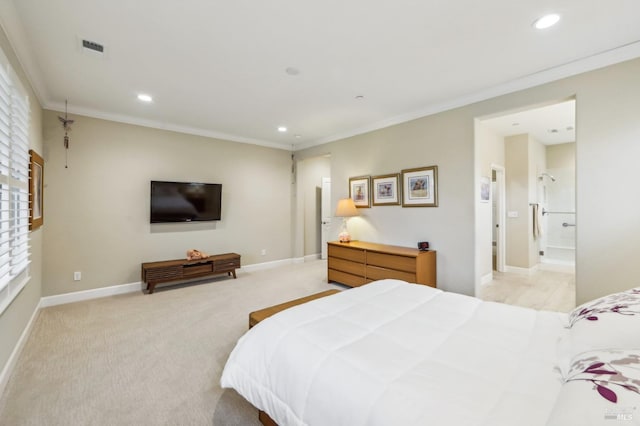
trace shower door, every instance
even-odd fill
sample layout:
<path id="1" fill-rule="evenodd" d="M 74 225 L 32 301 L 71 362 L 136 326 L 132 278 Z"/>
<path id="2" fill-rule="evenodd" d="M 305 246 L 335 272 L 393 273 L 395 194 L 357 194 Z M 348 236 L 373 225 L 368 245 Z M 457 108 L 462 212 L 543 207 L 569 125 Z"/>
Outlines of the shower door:
<path id="1" fill-rule="evenodd" d="M 541 250 L 544 254 L 541 258 L 542 262 L 563 265 L 575 265 L 576 230 L 575 171 L 571 168 L 547 169 L 547 175 L 542 177 L 541 182 L 544 200 L 543 205 L 542 223 L 543 227 Z"/>

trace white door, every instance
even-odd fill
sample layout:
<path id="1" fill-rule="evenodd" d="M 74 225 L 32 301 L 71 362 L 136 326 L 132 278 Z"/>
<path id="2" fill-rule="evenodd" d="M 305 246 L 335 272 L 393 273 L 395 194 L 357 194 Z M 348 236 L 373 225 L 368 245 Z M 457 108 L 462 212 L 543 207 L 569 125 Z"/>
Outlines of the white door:
<path id="1" fill-rule="evenodd" d="M 324 177 L 322 178 L 321 193 L 321 259 L 327 259 L 327 248 L 328 234 L 329 234 L 332 216 L 331 207 L 331 178 Z"/>

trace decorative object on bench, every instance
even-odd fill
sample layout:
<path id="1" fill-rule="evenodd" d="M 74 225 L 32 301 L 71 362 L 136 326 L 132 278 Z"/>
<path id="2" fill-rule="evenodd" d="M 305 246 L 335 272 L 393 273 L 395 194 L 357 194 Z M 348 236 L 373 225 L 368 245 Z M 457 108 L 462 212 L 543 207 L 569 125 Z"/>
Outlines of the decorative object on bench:
<path id="1" fill-rule="evenodd" d="M 187 260 L 192 260 L 205 259 L 209 257 L 209 255 L 204 252 L 195 249 L 191 249 L 187 251 Z"/>
<path id="2" fill-rule="evenodd" d="M 351 198 L 346 198 L 338 201 L 338 203 L 335 214 L 336 217 L 342 217 L 343 219 L 342 229 L 339 235 L 339 241 L 342 243 L 349 242 L 351 238 L 347 228 L 347 222 L 349 217 L 359 216 L 359 214 L 354 202 Z"/>
<path id="3" fill-rule="evenodd" d="M 173 260 L 142 263 L 141 268 L 142 282 L 147 284 L 148 293 L 152 294 L 157 284 L 204 278 L 219 274 L 225 273 L 229 276 L 236 278 L 236 269 L 240 268 L 240 263 L 241 255 L 234 253 L 227 253 L 225 254 L 212 255 L 203 259 L 191 260 L 179 259 Z"/>

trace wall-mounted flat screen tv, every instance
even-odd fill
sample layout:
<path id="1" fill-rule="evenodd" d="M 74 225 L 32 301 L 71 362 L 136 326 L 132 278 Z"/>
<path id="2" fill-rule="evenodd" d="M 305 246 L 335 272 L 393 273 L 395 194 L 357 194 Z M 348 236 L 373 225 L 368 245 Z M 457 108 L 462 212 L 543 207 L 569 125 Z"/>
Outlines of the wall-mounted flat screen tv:
<path id="1" fill-rule="evenodd" d="M 221 220 L 221 184 L 206 183 L 151 181 L 150 218 L 151 223 L 206 221 L 214 221 Z"/>

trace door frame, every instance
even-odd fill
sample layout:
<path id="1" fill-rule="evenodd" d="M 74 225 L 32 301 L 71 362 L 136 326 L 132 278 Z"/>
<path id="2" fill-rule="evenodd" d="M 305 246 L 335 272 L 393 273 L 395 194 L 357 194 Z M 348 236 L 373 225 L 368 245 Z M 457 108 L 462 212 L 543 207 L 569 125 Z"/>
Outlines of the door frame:
<path id="1" fill-rule="evenodd" d="M 491 166 L 492 176 L 494 171 L 496 175 L 496 192 L 491 196 L 495 197 L 496 207 L 496 223 L 498 223 L 496 241 L 496 270 L 499 272 L 505 272 L 506 254 L 506 216 L 505 212 L 506 200 L 505 167 L 492 163 Z M 493 225 L 493 214 L 492 216 L 492 227 Z"/>
<path id="2" fill-rule="evenodd" d="M 327 244 L 329 237 L 329 233 L 331 229 L 332 218 L 331 199 L 331 177 L 321 177 L 321 195 L 320 218 L 320 222 L 321 235 L 320 239 L 321 249 L 321 259 L 327 259 Z"/>

